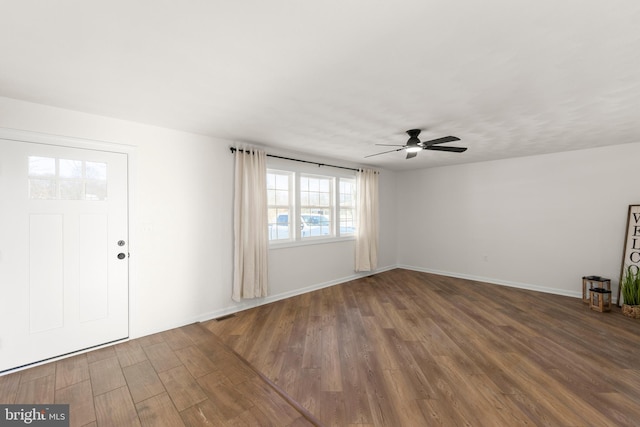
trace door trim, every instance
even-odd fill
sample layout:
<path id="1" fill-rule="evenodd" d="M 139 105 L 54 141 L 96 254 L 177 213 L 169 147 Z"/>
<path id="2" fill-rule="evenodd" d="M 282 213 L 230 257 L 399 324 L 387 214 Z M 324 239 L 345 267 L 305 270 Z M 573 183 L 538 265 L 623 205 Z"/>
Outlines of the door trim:
<path id="1" fill-rule="evenodd" d="M 37 143 L 74 148 L 88 149 L 100 151 L 106 151 L 125 154 L 132 154 L 135 150 L 136 146 L 112 142 L 96 140 L 36 132 L 14 129 L 0 127 L 0 139 L 4 139 L 22 142 Z"/>
<path id="2" fill-rule="evenodd" d="M 128 277 L 128 326 L 127 330 L 128 338 L 121 340 L 123 342 L 131 338 L 132 323 L 135 323 L 132 308 L 135 304 L 137 268 L 136 252 L 136 225 L 132 218 L 136 218 L 135 194 L 137 163 L 137 147 L 133 145 L 68 136 L 42 133 L 24 130 L 0 127 L 0 139 L 21 142 L 32 143 L 90 150 L 112 152 L 127 155 L 127 195 L 128 250 L 130 255 L 128 259 L 129 264 Z M 0 376 L 46 363 L 114 344 L 114 342 L 99 345 L 88 349 L 84 349 L 64 355 L 56 356 L 50 359 L 14 369 L 3 371 Z"/>

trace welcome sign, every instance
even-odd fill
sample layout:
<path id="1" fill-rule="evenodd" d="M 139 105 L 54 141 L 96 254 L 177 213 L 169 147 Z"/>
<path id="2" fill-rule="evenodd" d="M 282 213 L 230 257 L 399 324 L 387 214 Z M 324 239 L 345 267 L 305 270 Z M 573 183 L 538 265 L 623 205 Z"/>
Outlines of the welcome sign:
<path id="1" fill-rule="evenodd" d="M 626 234 L 625 245 L 620 278 L 621 282 L 629 266 L 636 274 L 640 269 L 640 205 L 630 205 L 628 213 L 627 230 Z M 620 287 L 619 285 L 618 296 L 618 307 L 622 304 L 620 297 Z"/>

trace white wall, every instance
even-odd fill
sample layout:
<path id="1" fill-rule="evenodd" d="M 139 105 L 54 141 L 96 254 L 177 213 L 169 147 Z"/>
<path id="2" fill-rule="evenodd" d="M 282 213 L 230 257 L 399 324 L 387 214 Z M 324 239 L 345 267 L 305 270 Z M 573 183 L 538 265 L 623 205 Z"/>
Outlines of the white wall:
<path id="1" fill-rule="evenodd" d="M 230 141 L 9 99 L 0 97 L 0 127 L 124 144 L 134 146 L 133 206 L 130 221 L 131 278 L 130 283 L 131 337 L 136 337 L 232 312 L 268 300 L 259 300 L 253 303 L 236 304 L 231 299 L 233 231 L 232 212 L 233 155 L 229 151 Z M 353 241 L 275 251 L 270 261 L 272 299 L 339 282 L 353 277 Z M 383 249 L 380 264 L 382 268 L 395 265 L 395 234 L 387 233 L 386 223 L 395 224 L 395 202 L 386 203 L 381 212 Z M 388 201 L 394 197 L 395 174 L 383 172 L 381 198 Z M 291 260 L 297 260 L 296 268 L 292 268 Z M 321 264 L 308 260 L 324 260 Z"/>
<path id="2" fill-rule="evenodd" d="M 638 188 L 638 160 L 640 156 L 640 143 L 594 149 L 398 173 L 398 218 L 415 217 L 416 221 L 400 221 L 398 228 L 398 260 L 400 265 L 415 269 L 574 296 L 581 296 L 581 276 L 598 275 L 609 277 L 617 290 L 628 205 L 640 203 L 640 192 Z"/>

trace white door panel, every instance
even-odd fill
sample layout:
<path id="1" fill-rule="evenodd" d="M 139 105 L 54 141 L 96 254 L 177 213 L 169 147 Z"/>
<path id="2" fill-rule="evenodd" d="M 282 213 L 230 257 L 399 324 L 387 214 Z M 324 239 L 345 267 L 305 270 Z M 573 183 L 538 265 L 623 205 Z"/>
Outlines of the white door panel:
<path id="1" fill-rule="evenodd" d="M 128 337 L 128 261 L 127 154 L 0 139 L 0 371 L 6 370 Z"/>

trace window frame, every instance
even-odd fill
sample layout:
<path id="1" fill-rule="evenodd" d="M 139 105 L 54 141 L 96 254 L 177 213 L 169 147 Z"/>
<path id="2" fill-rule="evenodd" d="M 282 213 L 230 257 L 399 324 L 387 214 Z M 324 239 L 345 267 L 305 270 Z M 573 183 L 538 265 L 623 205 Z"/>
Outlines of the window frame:
<path id="1" fill-rule="evenodd" d="M 283 173 L 292 174 L 293 180 L 290 191 L 290 199 L 289 212 L 293 212 L 293 218 L 289 218 L 290 233 L 288 239 L 269 240 L 269 248 L 274 249 L 298 246 L 355 240 L 357 232 L 340 235 L 340 183 L 342 179 L 353 183 L 354 192 L 353 196 L 356 200 L 356 172 L 352 171 L 325 167 L 319 170 L 317 166 L 311 166 L 304 164 L 294 164 L 290 161 L 286 161 L 278 159 L 269 159 L 267 165 L 267 173 Z M 301 201 L 301 180 L 302 176 L 316 178 L 327 178 L 331 179 L 330 200 L 330 213 L 331 233 L 326 236 L 302 236 L 301 229 L 302 208 Z M 354 213 L 357 221 L 357 214 L 355 213 L 356 203 L 354 203 Z M 276 205 L 268 205 L 268 210 Z M 357 223 L 353 226 L 357 231 Z"/>
<path id="2" fill-rule="evenodd" d="M 287 233 L 289 237 L 284 239 L 271 239 L 272 229 L 273 226 L 278 227 L 278 210 L 283 209 L 287 209 L 289 217 L 295 216 L 295 211 L 292 209 L 294 201 L 295 187 L 295 176 L 293 172 L 280 169 L 267 169 L 267 174 L 272 173 L 276 175 L 286 175 L 288 180 L 288 202 L 286 206 L 276 203 L 274 204 L 269 204 L 269 198 L 267 194 L 267 210 L 276 209 L 276 213 L 275 222 L 268 222 L 267 226 L 268 230 L 269 242 L 275 241 L 276 242 L 287 242 L 295 240 L 295 233 L 292 233 L 292 230 L 296 231 L 290 217 L 288 223 L 288 231 Z M 277 192 L 278 191 L 277 186 L 273 189 Z M 268 187 L 266 191 L 270 191 Z M 275 202 L 277 202 L 277 194 Z M 292 240 L 292 234 L 294 235 Z"/>

